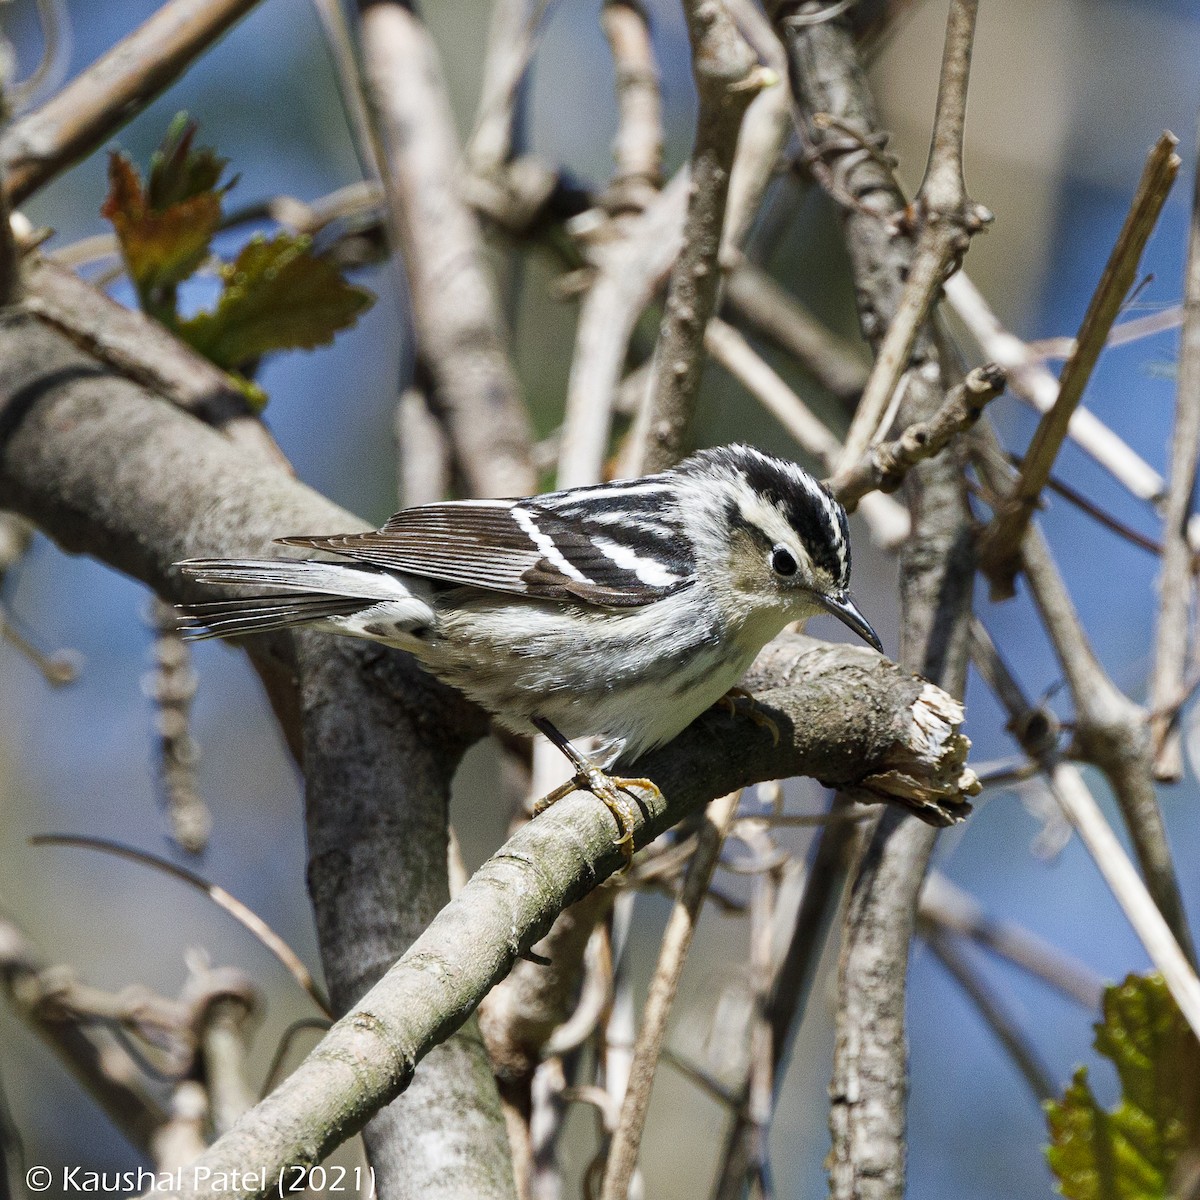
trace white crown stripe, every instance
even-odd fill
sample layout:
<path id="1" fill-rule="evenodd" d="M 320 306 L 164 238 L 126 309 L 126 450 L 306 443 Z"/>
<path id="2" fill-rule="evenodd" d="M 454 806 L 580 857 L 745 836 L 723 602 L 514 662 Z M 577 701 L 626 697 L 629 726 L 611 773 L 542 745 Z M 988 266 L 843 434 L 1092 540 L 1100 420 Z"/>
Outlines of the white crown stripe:
<path id="1" fill-rule="evenodd" d="M 538 527 L 532 514 L 517 505 L 510 510 L 514 520 L 536 545 L 546 559 L 564 574 L 578 582 L 591 583 L 592 581 L 565 558 L 548 535 L 544 534 Z"/>

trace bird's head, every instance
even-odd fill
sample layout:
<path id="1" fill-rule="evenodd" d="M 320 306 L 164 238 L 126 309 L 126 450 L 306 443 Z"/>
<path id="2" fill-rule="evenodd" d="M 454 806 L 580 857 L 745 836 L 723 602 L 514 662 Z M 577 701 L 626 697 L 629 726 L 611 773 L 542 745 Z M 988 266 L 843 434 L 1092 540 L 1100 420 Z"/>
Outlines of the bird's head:
<path id="1" fill-rule="evenodd" d="M 883 651 L 878 637 L 849 594 L 851 558 L 846 510 L 819 482 L 796 464 L 739 444 L 702 451 L 677 466 L 675 471 L 697 490 L 697 502 L 688 516 L 703 556 L 720 565 L 722 577 L 729 582 L 729 601 L 755 616 L 774 618 L 778 625 L 826 612 L 835 616 L 876 649 Z"/>

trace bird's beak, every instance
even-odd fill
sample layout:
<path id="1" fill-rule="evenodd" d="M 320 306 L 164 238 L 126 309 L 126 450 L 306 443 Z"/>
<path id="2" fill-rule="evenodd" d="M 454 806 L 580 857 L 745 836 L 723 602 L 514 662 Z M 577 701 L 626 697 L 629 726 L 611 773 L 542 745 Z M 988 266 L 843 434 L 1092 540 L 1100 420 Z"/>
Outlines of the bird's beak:
<path id="1" fill-rule="evenodd" d="M 847 592 L 838 594 L 826 595 L 818 595 L 818 599 L 825 609 L 840 620 L 880 653 L 884 652 L 879 638 L 865 617 L 858 608 Z"/>

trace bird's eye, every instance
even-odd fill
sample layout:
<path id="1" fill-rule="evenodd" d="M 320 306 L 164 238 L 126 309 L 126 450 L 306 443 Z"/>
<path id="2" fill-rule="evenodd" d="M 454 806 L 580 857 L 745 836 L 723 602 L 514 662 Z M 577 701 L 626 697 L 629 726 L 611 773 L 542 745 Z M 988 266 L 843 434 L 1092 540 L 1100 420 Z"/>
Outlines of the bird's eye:
<path id="1" fill-rule="evenodd" d="M 794 556 L 784 545 L 778 545 L 771 550 L 770 563 L 773 572 L 782 577 L 790 577 L 795 575 L 798 569 L 798 565 Z"/>

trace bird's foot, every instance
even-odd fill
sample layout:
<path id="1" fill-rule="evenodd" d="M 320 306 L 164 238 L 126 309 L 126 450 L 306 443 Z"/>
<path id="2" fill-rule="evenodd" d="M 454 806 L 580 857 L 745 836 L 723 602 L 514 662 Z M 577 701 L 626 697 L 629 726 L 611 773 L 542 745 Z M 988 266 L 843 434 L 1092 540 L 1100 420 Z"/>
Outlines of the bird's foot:
<path id="1" fill-rule="evenodd" d="M 717 701 L 715 707 L 719 707 L 729 714 L 731 718 L 736 719 L 741 715 L 745 715 L 756 725 L 769 731 L 772 737 L 774 747 L 780 743 L 780 731 L 775 721 L 764 712 L 753 695 L 743 689 L 736 687 L 731 689 Z"/>
<path id="2" fill-rule="evenodd" d="M 634 833 L 639 815 L 635 795 L 629 790 L 635 787 L 644 789 L 657 799 L 662 800 L 661 791 L 653 781 L 646 778 L 629 778 L 610 776 L 596 766 L 585 762 L 577 764 L 577 772 L 573 779 L 555 789 L 535 803 L 534 816 L 539 815 L 556 802 L 577 789 L 589 791 L 607 807 L 617 824 L 619 836 L 613 842 L 620 848 L 624 861 L 623 871 L 627 871 L 632 863 L 634 852 Z"/>
<path id="3" fill-rule="evenodd" d="M 623 872 L 629 870 L 634 854 L 634 833 L 639 815 L 636 794 L 630 788 L 643 788 L 659 801 L 663 799 L 661 791 L 653 781 L 643 778 L 627 778 L 611 776 L 597 766 L 544 718 L 535 717 L 532 722 L 569 760 L 575 771 L 574 778 L 535 803 L 535 816 L 576 789 L 589 791 L 607 807 L 617 823 L 619 836 L 613 843 L 620 848 L 624 861 Z"/>

